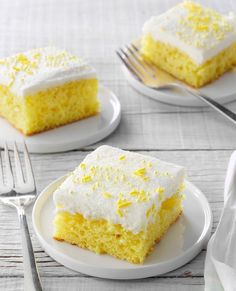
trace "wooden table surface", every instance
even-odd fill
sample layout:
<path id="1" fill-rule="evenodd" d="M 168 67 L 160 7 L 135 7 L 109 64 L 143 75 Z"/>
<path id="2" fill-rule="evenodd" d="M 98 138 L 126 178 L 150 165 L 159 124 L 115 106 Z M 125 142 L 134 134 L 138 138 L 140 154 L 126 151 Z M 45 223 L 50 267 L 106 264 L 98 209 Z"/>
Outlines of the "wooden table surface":
<path id="1" fill-rule="evenodd" d="M 101 82 L 115 92 L 119 98 L 122 106 L 122 117 L 120 125 L 113 134 L 101 142 L 82 149 L 65 153 L 51 154 L 32 154 L 32 160 L 39 192 L 55 179 L 73 169 L 88 153 L 99 145 L 106 144 L 144 153 L 185 166 L 188 173 L 189 180 L 201 189 L 210 202 L 214 218 L 213 232 L 218 222 L 223 203 L 223 191 L 224 181 L 228 160 L 236 144 L 235 126 L 215 112 L 208 108 L 190 108 L 171 106 L 153 101 L 135 92 L 127 83 L 121 71 L 119 61 L 114 53 L 115 49 L 140 35 L 142 23 L 154 13 L 160 13 L 180 1 L 174 0 L 96 0 L 39 0 L 33 1 L 27 0 L 1 0 L 0 15 L 0 56 L 5 56 L 34 47 L 53 45 L 66 48 L 78 55 L 88 58 L 97 69 Z M 204 269 L 205 249 L 189 263 L 173 272 L 159 276 L 141 280 L 123 281 L 114 281 L 95 278 L 71 271 L 57 263 L 43 251 L 33 231 L 31 221 L 31 208 L 28 217 L 35 253 L 39 268 L 44 290 L 104 290 L 182 290 L 204 290 L 204 280 L 203 275 Z M 0 205 L 0 290 L 23 290 L 23 269 L 21 249 L 21 241 L 16 214 L 13 210 Z M 236 9 L 236 4 L 234 0 L 226 1 L 221 6 L 222 0 L 201 1 L 217 8 L 223 12 Z M 236 111 L 236 102 L 226 105 L 232 110 Z M 4 135 L 0 128 L 0 136 Z"/>

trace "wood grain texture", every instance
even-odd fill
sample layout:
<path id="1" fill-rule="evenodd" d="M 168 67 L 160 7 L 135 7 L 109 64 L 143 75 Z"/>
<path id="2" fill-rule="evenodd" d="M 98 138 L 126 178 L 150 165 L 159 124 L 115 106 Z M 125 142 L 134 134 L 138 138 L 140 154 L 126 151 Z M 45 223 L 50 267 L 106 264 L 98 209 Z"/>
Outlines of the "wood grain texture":
<path id="1" fill-rule="evenodd" d="M 32 155 L 32 160 L 39 192 L 53 180 L 70 171 L 92 150 L 101 144 L 108 144 L 144 153 L 185 166 L 187 170 L 189 179 L 204 192 L 210 203 L 214 215 L 213 232 L 218 222 L 223 202 L 223 190 L 225 174 L 229 157 L 236 145 L 235 127 L 209 108 L 186 108 L 159 103 L 140 95 L 128 85 L 121 71 L 120 63 L 115 54 L 115 50 L 122 45 L 140 36 L 142 23 L 152 15 L 163 12 L 180 1 L 176 0 L 118 0 L 37 0 L 33 1 L 27 0 L 2 0 L 0 12 L 0 57 L 8 55 L 31 48 L 52 45 L 65 48 L 80 56 L 87 57 L 96 68 L 101 82 L 116 93 L 120 100 L 122 107 L 122 118 L 121 123 L 117 130 L 109 137 L 97 144 L 89 146 L 81 150 L 58 154 Z M 131 281 L 113 281 L 94 278 L 72 271 L 62 266 L 50 258 L 42 249 L 33 231 L 30 214 L 32 209 L 28 209 L 28 219 L 36 257 L 45 290 L 69 291 L 80 290 L 115 290 L 130 290 L 197 291 L 204 290 L 204 281 L 203 277 L 205 249 L 196 258 L 181 268 L 160 277 Z M 23 269 L 20 236 L 15 210 L 0 206 L 0 290 L 13 291 L 23 290 Z M 223 12 L 236 9 L 236 2 L 232 0 L 226 0 L 222 6 L 222 0 L 199 0 L 198 2 L 214 6 Z M 236 111 L 236 102 L 227 105 L 231 110 Z M 4 138 L 4 133 L 0 130 L 0 138 Z"/>

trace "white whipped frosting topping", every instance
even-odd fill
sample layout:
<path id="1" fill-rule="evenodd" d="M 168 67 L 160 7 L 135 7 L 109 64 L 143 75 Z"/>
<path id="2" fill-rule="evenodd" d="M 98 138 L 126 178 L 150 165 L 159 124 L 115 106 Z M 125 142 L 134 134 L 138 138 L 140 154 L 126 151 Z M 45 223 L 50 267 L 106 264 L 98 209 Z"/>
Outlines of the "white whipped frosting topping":
<path id="1" fill-rule="evenodd" d="M 189 1 L 185 1 L 169 10 L 165 13 L 160 15 L 151 17 L 143 26 L 143 35 L 151 35 L 154 40 L 166 43 L 177 48 L 185 53 L 198 65 L 202 64 L 213 57 L 236 41 L 236 16 L 232 12 L 227 15 L 221 15 L 212 9 L 206 8 Z"/>
<path id="2" fill-rule="evenodd" d="M 52 87 L 62 85 L 65 83 L 82 79 L 96 78 L 96 73 L 94 69 L 84 61 L 72 55 L 66 51 L 52 47 L 46 47 L 28 51 L 28 52 L 18 54 L 4 59 L 0 59 L 0 84 L 7 86 L 16 96 L 22 97 L 39 92 L 40 91 Z"/>
<path id="3" fill-rule="evenodd" d="M 134 233 L 138 233 L 145 228 L 153 217 L 151 211 L 153 206 L 157 211 L 164 200 L 171 196 L 181 189 L 185 174 L 184 168 L 176 165 L 161 161 L 153 157 L 127 151 L 105 145 L 98 148 L 86 157 L 80 165 L 66 179 L 54 193 L 54 202 L 57 207 L 57 211 L 66 211 L 72 213 L 81 213 L 85 218 L 96 219 L 103 219 L 107 220 L 111 223 L 120 224 L 126 229 Z M 147 214 L 148 210 L 150 215 Z"/>

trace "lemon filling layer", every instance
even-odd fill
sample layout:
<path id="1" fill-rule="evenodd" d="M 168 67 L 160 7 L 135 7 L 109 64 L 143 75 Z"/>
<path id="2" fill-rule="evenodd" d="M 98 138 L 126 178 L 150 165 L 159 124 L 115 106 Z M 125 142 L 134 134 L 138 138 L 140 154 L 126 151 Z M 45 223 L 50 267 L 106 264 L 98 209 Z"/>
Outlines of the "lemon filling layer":
<path id="1" fill-rule="evenodd" d="M 182 196 L 177 194 L 163 202 L 161 207 L 158 212 L 155 209 L 149 210 L 154 212 L 154 220 L 148 224 L 147 229 L 136 234 L 123 228 L 120 224 L 115 224 L 103 219 L 86 219 L 80 213 L 73 214 L 63 211 L 57 213 L 54 222 L 54 238 L 61 241 L 65 241 L 83 248 L 86 248 L 99 254 L 107 253 L 120 259 L 128 261 L 132 263 L 143 263 L 144 259 L 152 250 L 155 243 L 159 242 L 161 238 L 169 228 L 171 224 L 175 222 L 182 212 Z"/>

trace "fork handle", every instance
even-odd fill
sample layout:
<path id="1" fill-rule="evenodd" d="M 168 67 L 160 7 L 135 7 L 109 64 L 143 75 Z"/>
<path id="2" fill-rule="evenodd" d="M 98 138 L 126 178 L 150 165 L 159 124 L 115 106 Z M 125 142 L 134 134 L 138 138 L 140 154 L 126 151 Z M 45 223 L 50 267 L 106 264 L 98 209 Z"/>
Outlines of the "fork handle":
<path id="1" fill-rule="evenodd" d="M 220 104 L 211 98 L 197 91 L 198 90 L 190 89 L 186 88 L 186 91 L 192 95 L 196 97 L 206 103 L 213 108 L 223 115 L 225 117 L 235 124 L 236 124 L 236 114 L 230 110 Z"/>
<path id="2" fill-rule="evenodd" d="M 18 214 L 20 225 L 22 236 L 22 249 L 23 253 L 24 271 L 24 290 L 27 291 L 42 291 L 42 287 L 39 276 L 35 260 L 32 244 L 29 232 L 28 225 L 25 212 L 23 207 L 19 207 L 21 208 L 18 208 Z"/>

